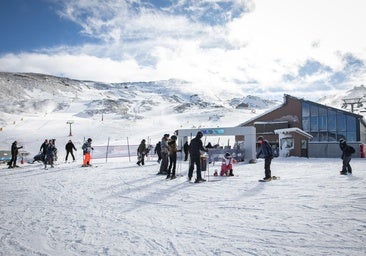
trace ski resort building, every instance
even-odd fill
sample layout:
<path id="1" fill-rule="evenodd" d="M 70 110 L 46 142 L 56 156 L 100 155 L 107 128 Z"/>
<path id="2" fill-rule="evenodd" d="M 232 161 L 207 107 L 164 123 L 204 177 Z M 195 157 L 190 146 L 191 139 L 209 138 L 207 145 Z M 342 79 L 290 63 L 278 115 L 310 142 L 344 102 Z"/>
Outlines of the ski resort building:
<path id="1" fill-rule="evenodd" d="M 239 125 L 239 127 L 248 126 L 254 126 L 256 129 L 256 135 L 265 137 L 271 144 L 274 149 L 284 156 L 315 157 L 339 157 L 341 154 L 338 143 L 340 139 L 346 139 L 347 143 L 353 146 L 356 150 L 354 157 L 365 157 L 366 129 L 366 124 L 363 116 L 303 99 L 300 99 L 289 95 L 285 95 L 283 104 L 276 108 L 257 117 Z"/>

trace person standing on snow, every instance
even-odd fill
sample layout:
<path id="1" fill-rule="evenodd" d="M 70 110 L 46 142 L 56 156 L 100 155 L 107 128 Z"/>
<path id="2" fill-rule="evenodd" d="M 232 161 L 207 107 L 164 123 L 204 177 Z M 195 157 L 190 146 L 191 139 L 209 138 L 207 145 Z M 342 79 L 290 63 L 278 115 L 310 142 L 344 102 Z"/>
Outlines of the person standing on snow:
<path id="1" fill-rule="evenodd" d="M 200 164 L 201 158 L 201 151 L 208 151 L 203 146 L 201 139 L 203 136 L 203 134 L 200 130 L 197 134 L 196 137 L 191 140 L 189 148 L 190 148 L 190 164 L 188 174 L 188 180 L 190 181 L 193 175 L 194 165 L 196 165 L 196 170 L 197 176 L 195 182 L 198 183 L 206 181 L 206 180 L 202 178 L 201 173 L 201 162 Z"/>
<path id="2" fill-rule="evenodd" d="M 158 173 L 158 174 L 163 175 L 167 174 L 167 170 L 169 162 L 168 155 L 168 142 L 169 134 L 164 134 L 164 135 L 161 141 L 161 150 L 162 160 L 160 165 L 160 169 Z"/>
<path id="3" fill-rule="evenodd" d="M 57 150 L 54 144 L 54 140 L 49 140 L 49 142 L 46 146 L 46 153 L 44 162 L 45 168 L 46 170 L 47 168 L 47 164 L 50 164 L 52 169 L 54 166 L 54 160 L 55 154 Z"/>
<path id="4" fill-rule="evenodd" d="M 42 159 L 40 160 L 45 161 L 46 152 L 47 150 L 48 141 L 46 138 L 45 140 L 42 144 L 40 148 L 40 152 L 42 152 Z"/>
<path id="5" fill-rule="evenodd" d="M 342 157 L 341 155 L 342 163 L 342 171 L 339 173 L 343 175 L 352 174 L 352 169 L 350 165 L 351 157 L 352 154 L 355 153 L 355 149 L 351 146 L 347 145 L 346 140 L 342 139 L 341 139 L 339 143 L 340 148 L 342 152 Z"/>
<path id="6" fill-rule="evenodd" d="M 257 141 L 261 146 L 256 156 L 258 159 L 261 154 L 262 154 L 265 160 L 264 166 L 265 172 L 265 176 L 263 179 L 264 181 L 268 181 L 272 179 L 271 172 L 271 167 L 270 169 L 271 162 L 273 158 L 273 151 L 271 146 L 268 141 L 263 138 L 263 136 L 259 136 L 257 140 Z"/>
<path id="7" fill-rule="evenodd" d="M 184 144 L 183 148 L 185 156 L 184 161 L 187 161 L 188 160 L 189 150 L 189 145 L 187 140 Z"/>
<path id="8" fill-rule="evenodd" d="M 159 141 L 156 145 L 154 151 L 155 155 L 156 153 L 158 157 L 157 163 L 158 161 L 159 165 L 162 158 L 161 151 L 161 141 Z"/>
<path id="9" fill-rule="evenodd" d="M 146 141 L 147 140 L 143 139 L 138 147 L 137 151 L 138 161 L 136 164 L 140 166 L 141 165 L 139 164 L 144 165 L 144 160 L 147 148 L 146 147 Z"/>
<path id="10" fill-rule="evenodd" d="M 20 167 L 16 165 L 16 163 L 18 155 L 18 150 L 24 147 L 22 146 L 18 147 L 17 145 L 17 141 L 14 141 L 11 146 L 11 159 L 8 163 L 9 168 Z"/>
<path id="11" fill-rule="evenodd" d="M 92 140 L 91 138 L 87 138 L 89 139 L 82 145 L 83 153 L 83 163 L 82 167 L 86 167 L 91 166 L 90 161 L 91 160 L 91 156 L 90 154 L 92 150 L 94 150 L 95 149 L 91 146 Z"/>
<path id="12" fill-rule="evenodd" d="M 75 161 L 75 157 L 73 153 L 73 150 L 77 151 L 77 150 L 72 141 L 70 139 L 66 145 L 65 144 L 66 155 L 65 162 L 67 162 L 69 153 L 70 153 L 73 159 L 73 161 Z"/>
<path id="13" fill-rule="evenodd" d="M 177 136 L 173 135 L 172 134 L 171 139 L 168 143 L 169 161 L 168 173 L 166 179 L 175 179 L 176 177 L 176 168 L 177 156 L 177 152 L 178 152 L 176 140 L 177 140 Z"/>

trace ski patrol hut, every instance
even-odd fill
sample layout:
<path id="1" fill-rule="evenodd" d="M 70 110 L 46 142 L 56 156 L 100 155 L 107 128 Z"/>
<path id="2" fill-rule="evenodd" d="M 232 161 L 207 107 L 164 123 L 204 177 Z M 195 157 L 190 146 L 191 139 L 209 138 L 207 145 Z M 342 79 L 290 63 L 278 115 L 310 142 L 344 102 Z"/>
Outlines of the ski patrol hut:
<path id="1" fill-rule="evenodd" d="M 242 141 L 244 141 L 245 161 L 247 160 L 250 164 L 256 162 L 256 128 L 253 126 L 246 126 L 244 127 L 235 127 L 213 128 L 206 128 L 198 129 L 200 128 L 188 129 L 181 129 L 177 130 L 178 141 L 182 142 L 182 146 L 189 138 L 194 138 L 199 130 L 206 136 L 235 136 L 236 140 L 238 137 Z"/>

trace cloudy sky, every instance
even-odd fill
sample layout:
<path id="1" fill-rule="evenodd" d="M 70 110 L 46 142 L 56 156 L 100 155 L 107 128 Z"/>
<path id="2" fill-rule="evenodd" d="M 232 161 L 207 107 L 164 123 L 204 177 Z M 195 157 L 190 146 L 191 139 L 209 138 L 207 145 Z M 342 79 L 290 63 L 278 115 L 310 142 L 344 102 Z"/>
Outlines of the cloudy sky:
<path id="1" fill-rule="evenodd" d="M 366 83 L 366 34 L 364 26 L 366 22 L 366 0 L 360 0 L 0 0 L 0 71 L 43 73 L 71 78 L 112 82 L 182 79 L 203 90 L 230 91 L 240 90 L 250 93 L 277 95 L 285 93 L 303 97 L 321 96 Z"/>

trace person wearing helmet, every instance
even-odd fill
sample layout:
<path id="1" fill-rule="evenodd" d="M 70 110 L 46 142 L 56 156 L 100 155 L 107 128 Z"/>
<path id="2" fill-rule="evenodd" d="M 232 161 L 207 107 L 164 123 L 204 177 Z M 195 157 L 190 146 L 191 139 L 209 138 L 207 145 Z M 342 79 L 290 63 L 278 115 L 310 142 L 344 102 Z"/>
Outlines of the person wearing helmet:
<path id="1" fill-rule="evenodd" d="M 203 133 L 200 131 L 198 131 L 196 137 L 192 139 L 189 147 L 190 151 L 190 165 L 188 173 L 188 180 L 190 181 L 193 175 L 194 165 L 196 165 L 196 169 L 197 175 L 195 182 L 197 183 L 207 181 L 201 177 L 201 166 L 200 162 L 201 152 L 199 151 L 207 151 L 203 146 L 201 139 L 203 137 Z"/>
<path id="2" fill-rule="evenodd" d="M 226 152 L 222 161 L 220 176 L 234 176 L 233 172 L 233 168 L 232 165 L 234 160 L 229 152 Z"/>
<path id="3" fill-rule="evenodd" d="M 258 159 L 260 155 L 264 155 L 263 156 L 265 160 L 264 166 L 265 172 L 265 176 L 263 179 L 264 181 L 268 181 L 272 179 L 270 166 L 273 158 L 273 151 L 271 146 L 267 140 L 265 140 L 263 136 L 259 136 L 257 140 L 257 141 L 261 146 L 256 156 Z"/>
<path id="4" fill-rule="evenodd" d="M 87 138 L 89 139 L 84 143 L 82 147 L 83 151 L 83 165 L 81 166 L 86 167 L 91 166 L 90 162 L 91 158 L 90 152 L 95 149 L 91 146 L 92 140 L 91 138 Z"/>
<path id="5" fill-rule="evenodd" d="M 341 139 L 339 143 L 340 148 L 342 152 L 342 157 L 341 155 L 342 163 L 342 171 L 339 173 L 343 175 L 352 174 L 352 169 L 350 163 L 352 154 L 355 153 L 355 149 L 351 146 L 347 145 L 347 144 L 346 140 L 342 139 Z"/>

